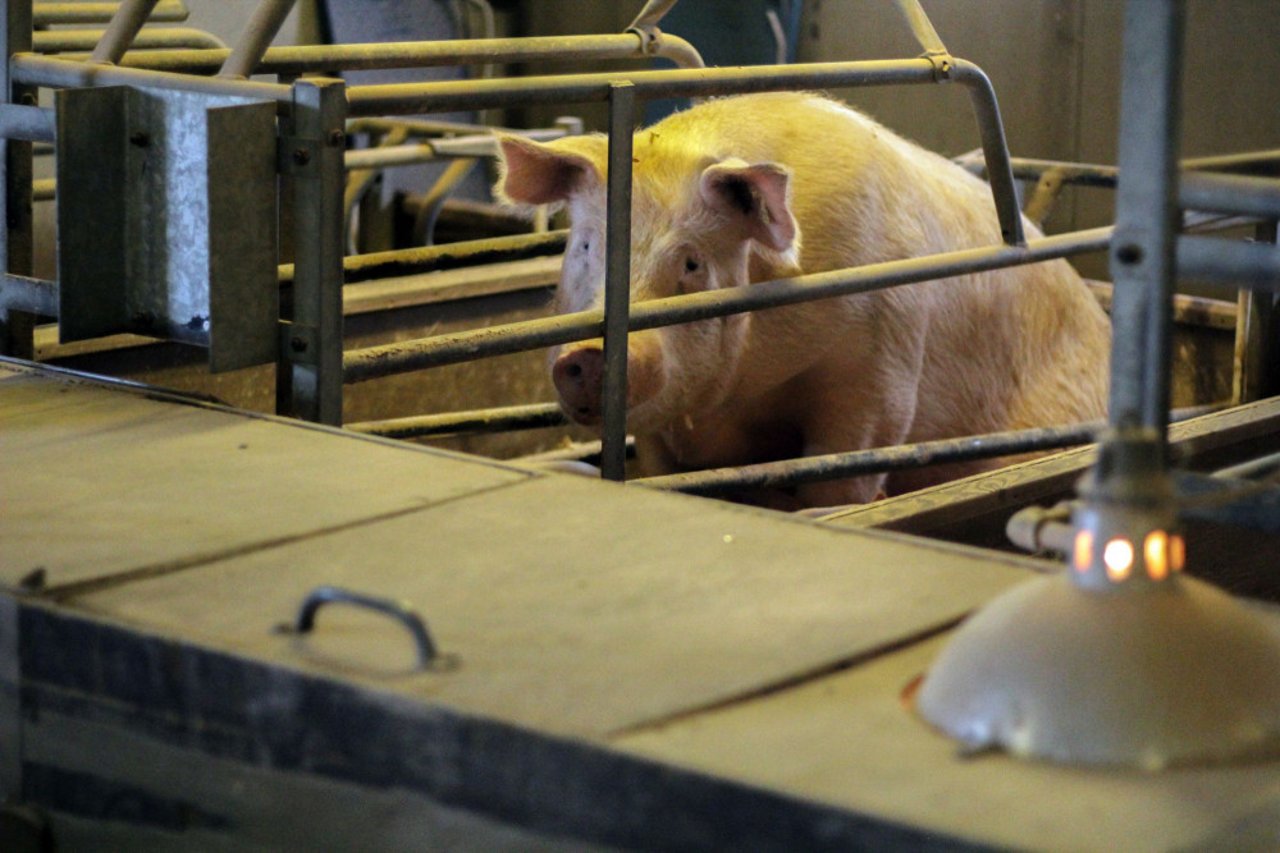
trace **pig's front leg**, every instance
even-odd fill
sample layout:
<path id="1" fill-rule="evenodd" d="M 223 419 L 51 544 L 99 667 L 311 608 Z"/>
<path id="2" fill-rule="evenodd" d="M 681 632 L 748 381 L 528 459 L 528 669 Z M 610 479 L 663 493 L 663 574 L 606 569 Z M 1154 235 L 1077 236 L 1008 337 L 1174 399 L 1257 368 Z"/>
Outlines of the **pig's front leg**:
<path id="1" fill-rule="evenodd" d="M 915 377 L 906 376 L 862 388 L 811 410 L 819 413 L 805 429 L 804 452 L 805 457 L 903 444 L 909 434 L 916 409 Z M 867 503 L 885 496 L 888 473 L 883 473 L 801 485 L 797 492 L 800 504 L 809 507 L 820 507 Z"/>

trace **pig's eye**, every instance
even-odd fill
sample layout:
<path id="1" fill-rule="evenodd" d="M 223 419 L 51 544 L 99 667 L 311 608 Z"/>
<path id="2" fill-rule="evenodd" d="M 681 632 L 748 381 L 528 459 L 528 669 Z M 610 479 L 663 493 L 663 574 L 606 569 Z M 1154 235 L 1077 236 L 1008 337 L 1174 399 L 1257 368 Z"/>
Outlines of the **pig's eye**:
<path id="1" fill-rule="evenodd" d="M 584 252 L 588 252 L 590 249 L 590 242 L 584 241 L 581 246 L 581 250 Z"/>
<path id="2" fill-rule="evenodd" d="M 696 272 L 700 267 L 699 262 L 693 258 L 686 258 L 684 265 L 684 269 L 688 272 Z"/>

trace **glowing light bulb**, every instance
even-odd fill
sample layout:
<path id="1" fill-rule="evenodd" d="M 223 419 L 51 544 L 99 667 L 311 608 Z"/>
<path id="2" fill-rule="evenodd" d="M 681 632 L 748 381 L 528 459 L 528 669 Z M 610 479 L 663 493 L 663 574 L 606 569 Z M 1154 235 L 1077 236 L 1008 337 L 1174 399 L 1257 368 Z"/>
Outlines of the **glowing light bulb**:
<path id="1" fill-rule="evenodd" d="M 1157 530 L 1149 533 L 1144 542 L 1144 556 L 1148 574 L 1152 580 L 1163 580 L 1169 574 L 1169 536 L 1163 531 Z"/>
<path id="2" fill-rule="evenodd" d="M 1134 559 L 1134 548 L 1128 540 L 1121 538 L 1116 538 L 1107 542 L 1103 554 L 1103 560 L 1109 579 L 1116 582 L 1122 581 L 1127 578 L 1132 567 Z"/>
<path id="3" fill-rule="evenodd" d="M 1077 533 L 1074 543 L 1073 563 L 1076 570 L 1083 573 L 1089 569 L 1092 557 L 1093 536 L 1088 530 L 1081 530 Z"/>
<path id="4" fill-rule="evenodd" d="M 1170 564 L 1173 571 L 1180 572 L 1184 568 L 1185 560 L 1185 540 L 1179 535 L 1174 535 L 1170 537 L 1169 545 L 1170 557 Z"/>

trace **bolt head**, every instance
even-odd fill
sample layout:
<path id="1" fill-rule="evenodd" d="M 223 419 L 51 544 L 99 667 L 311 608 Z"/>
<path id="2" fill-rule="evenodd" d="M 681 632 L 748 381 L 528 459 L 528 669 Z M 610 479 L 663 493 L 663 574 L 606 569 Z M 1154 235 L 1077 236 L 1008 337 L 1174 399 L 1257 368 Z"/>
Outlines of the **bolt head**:
<path id="1" fill-rule="evenodd" d="M 304 148 L 298 148 L 293 151 L 292 158 L 297 165 L 305 165 L 310 162 L 311 156 L 310 152 Z"/>

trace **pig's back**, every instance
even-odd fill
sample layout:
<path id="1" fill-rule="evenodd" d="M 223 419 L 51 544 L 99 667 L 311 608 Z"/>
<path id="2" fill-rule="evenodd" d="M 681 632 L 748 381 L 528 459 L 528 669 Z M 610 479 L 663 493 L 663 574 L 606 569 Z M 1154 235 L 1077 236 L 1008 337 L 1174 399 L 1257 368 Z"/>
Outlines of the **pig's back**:
<path id="1" fill-rule="evenodd" d="M 1001 236 L 989 185 L 946 159 L 900 137 L 863 114 L 816 94 L 767 93 L 718 99 L 658 123 L 647 141 L 670 152 L 685 148 L 689 157 L 783 163 L 792 172 L 792 209 L 800 227 L 799 269 L 809 273 L 1001 243 Z M 916 440 L 1093 418 L 1104 414 L 1109 325 L 1104 313 L 1074 270 L 1062 260 L 851 297 L 846 305 L 875 306 L 877 322 L 899 324 L 888 339 L 921 343 L 916 414 L 909 438 Z M 663 158 L 639 155 L 640 167 L 663 168 Z M 1041 234 L 1024 220 L 1030 238 Z"/>

